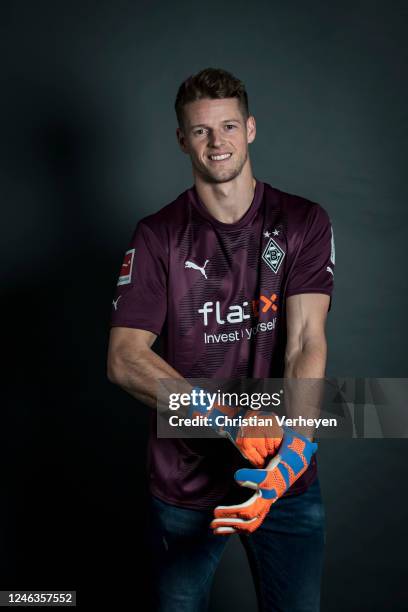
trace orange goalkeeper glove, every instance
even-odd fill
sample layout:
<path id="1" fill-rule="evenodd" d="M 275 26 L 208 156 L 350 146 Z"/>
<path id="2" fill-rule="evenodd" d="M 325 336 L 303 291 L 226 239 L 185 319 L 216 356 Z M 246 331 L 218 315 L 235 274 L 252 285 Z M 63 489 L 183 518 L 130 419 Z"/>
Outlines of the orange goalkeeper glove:
<path id="1" fill-rule="evenodd" d="M 206 416 L 211 427 L 217 434 L 229 438 L 244 457 L 257 467 L 264 466 L 266 457 L 275 454 L 282 440 L 283 432 L 276 419 L 276 415 L 271 412 L 262 411 L 217 404 L 211 404 L 205 391 L 197 387 L 193 389 L 192 400 L 188 412 L 188 417 Z"/>
<path id="2" fill-rule="evenodd" d="M 269 463 L 265 469 L 250 469 L 246 468 L 237 470 L 235 474 L 235 480 L 242 486 L 255 490 L 254 495 L 244 503 L 233 506 L 219 506 L 215 508 L 214 514 L 215 518 L 210 525 L 216 535 L 224 535 L 238 532 L 245 533 L 250 533 L 256 530 L 262 523 L 270 508 L 308 468 L 312 455 L 317 451 L 317 444 L 312 442 L 302 435 L 293 431 L 289 427 L 284 427 L 284 434 L 282 442 L 277 454 Z"/>

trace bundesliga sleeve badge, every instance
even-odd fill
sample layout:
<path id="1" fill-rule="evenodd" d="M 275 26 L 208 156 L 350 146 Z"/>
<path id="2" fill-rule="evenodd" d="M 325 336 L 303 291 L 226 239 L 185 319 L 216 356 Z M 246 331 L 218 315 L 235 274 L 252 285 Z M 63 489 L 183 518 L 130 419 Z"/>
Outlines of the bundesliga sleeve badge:
<path id="1" fill-rule="evenodd" d="M 117 286 L 128 284 L 131 282 L 133 264 L 134 258 L 135 250 L 134 248 L 126 251 L 123 263 L 122 264 L 117 284 Z"/>

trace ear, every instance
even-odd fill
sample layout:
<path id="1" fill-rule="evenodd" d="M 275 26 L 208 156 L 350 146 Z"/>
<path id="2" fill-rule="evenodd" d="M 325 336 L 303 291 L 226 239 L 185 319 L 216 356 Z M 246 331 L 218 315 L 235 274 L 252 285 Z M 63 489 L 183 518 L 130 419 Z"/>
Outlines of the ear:
<path id="1" fill-rule="evenodd" d="M 186 144 L 186 139 L 184 133 L 182 129 L 178 127 L 176 130 L 176 135 L 179 145 L 181 149 L 184 153 L 188 153 L 188 148 Z"/>
<path id="2" fill-rule="evenodd" d="M 252 116 L 249 116 L 246 123 L 247 133 L 247 142 L 248 144 L 252 143 L 255 139 L 256 135 L 256 122 L 254 116 L 250 115 Z"/>

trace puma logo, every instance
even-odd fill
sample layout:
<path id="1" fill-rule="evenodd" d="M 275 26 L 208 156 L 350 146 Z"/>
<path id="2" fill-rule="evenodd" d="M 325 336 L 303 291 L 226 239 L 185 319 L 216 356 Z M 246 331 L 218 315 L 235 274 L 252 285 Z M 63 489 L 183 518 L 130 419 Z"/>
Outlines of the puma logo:
<path id="1" fill-rule="evenodd" d="M 207 274 L 206 276 L 205 268 L 209 262 L 207 259 L 202 267 L 199 266 L 195 263 L 190 261 L 186 261 L 185 264 L 185 268 L 189 268 L 197 270 L 201 272 L 206 279 L 207 279 Z"/>
<path id="2" fill-rule="evenodd" d="M 112 305 L 113 305 L 115 312 L 117 309 L 119 299 L 123 296 L 119 295 L 117 299 L 112 301 Z"/>

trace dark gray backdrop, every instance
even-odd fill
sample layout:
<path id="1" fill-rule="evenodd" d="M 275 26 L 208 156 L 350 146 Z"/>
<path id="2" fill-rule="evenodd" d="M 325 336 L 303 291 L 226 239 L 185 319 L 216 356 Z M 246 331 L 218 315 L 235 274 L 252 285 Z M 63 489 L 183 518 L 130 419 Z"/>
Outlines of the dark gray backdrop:
<path id="1" fill-rule="evenodd" d="M 221 66 L 245 80 L 259 131 L 251 152 L 256 177 L 321 203 L 332 217 L 336 242 L 336 287 L 328 327 L 330 376 L 407 376 L 405 317 L 407 306 L 406 242 L 407 230 L 407 45 L 408 5 L 404 2 L 204 2 L 3 2 L 2 7 L 1 189 L 3 205 L 2 280 L 4 381 L 1 420 L 0 589 L 77 589 L 79 605 L 86 609 L 92 597 L 123 609 L 140 601 L 146 578 L 140 563 L 144 556 L 146 409 L 106 381 L 105 364 L 111 298 L 124 250 L 138 219 L 162 207 L 192 183 L 188 160 L 176 148 L 173 103 L 179 81 L 205 66 Z M 320 444 L 320 473 L 327 514 L 328 536 L 322 598 L 323 611 L 407 610 L 406 441 L 329 441 Z M 237 612 L 255 610 L 254 593 L 245 559 L 237 541 L 232 540 L 216 576 L 211 612 L 232 608 Z"/>

